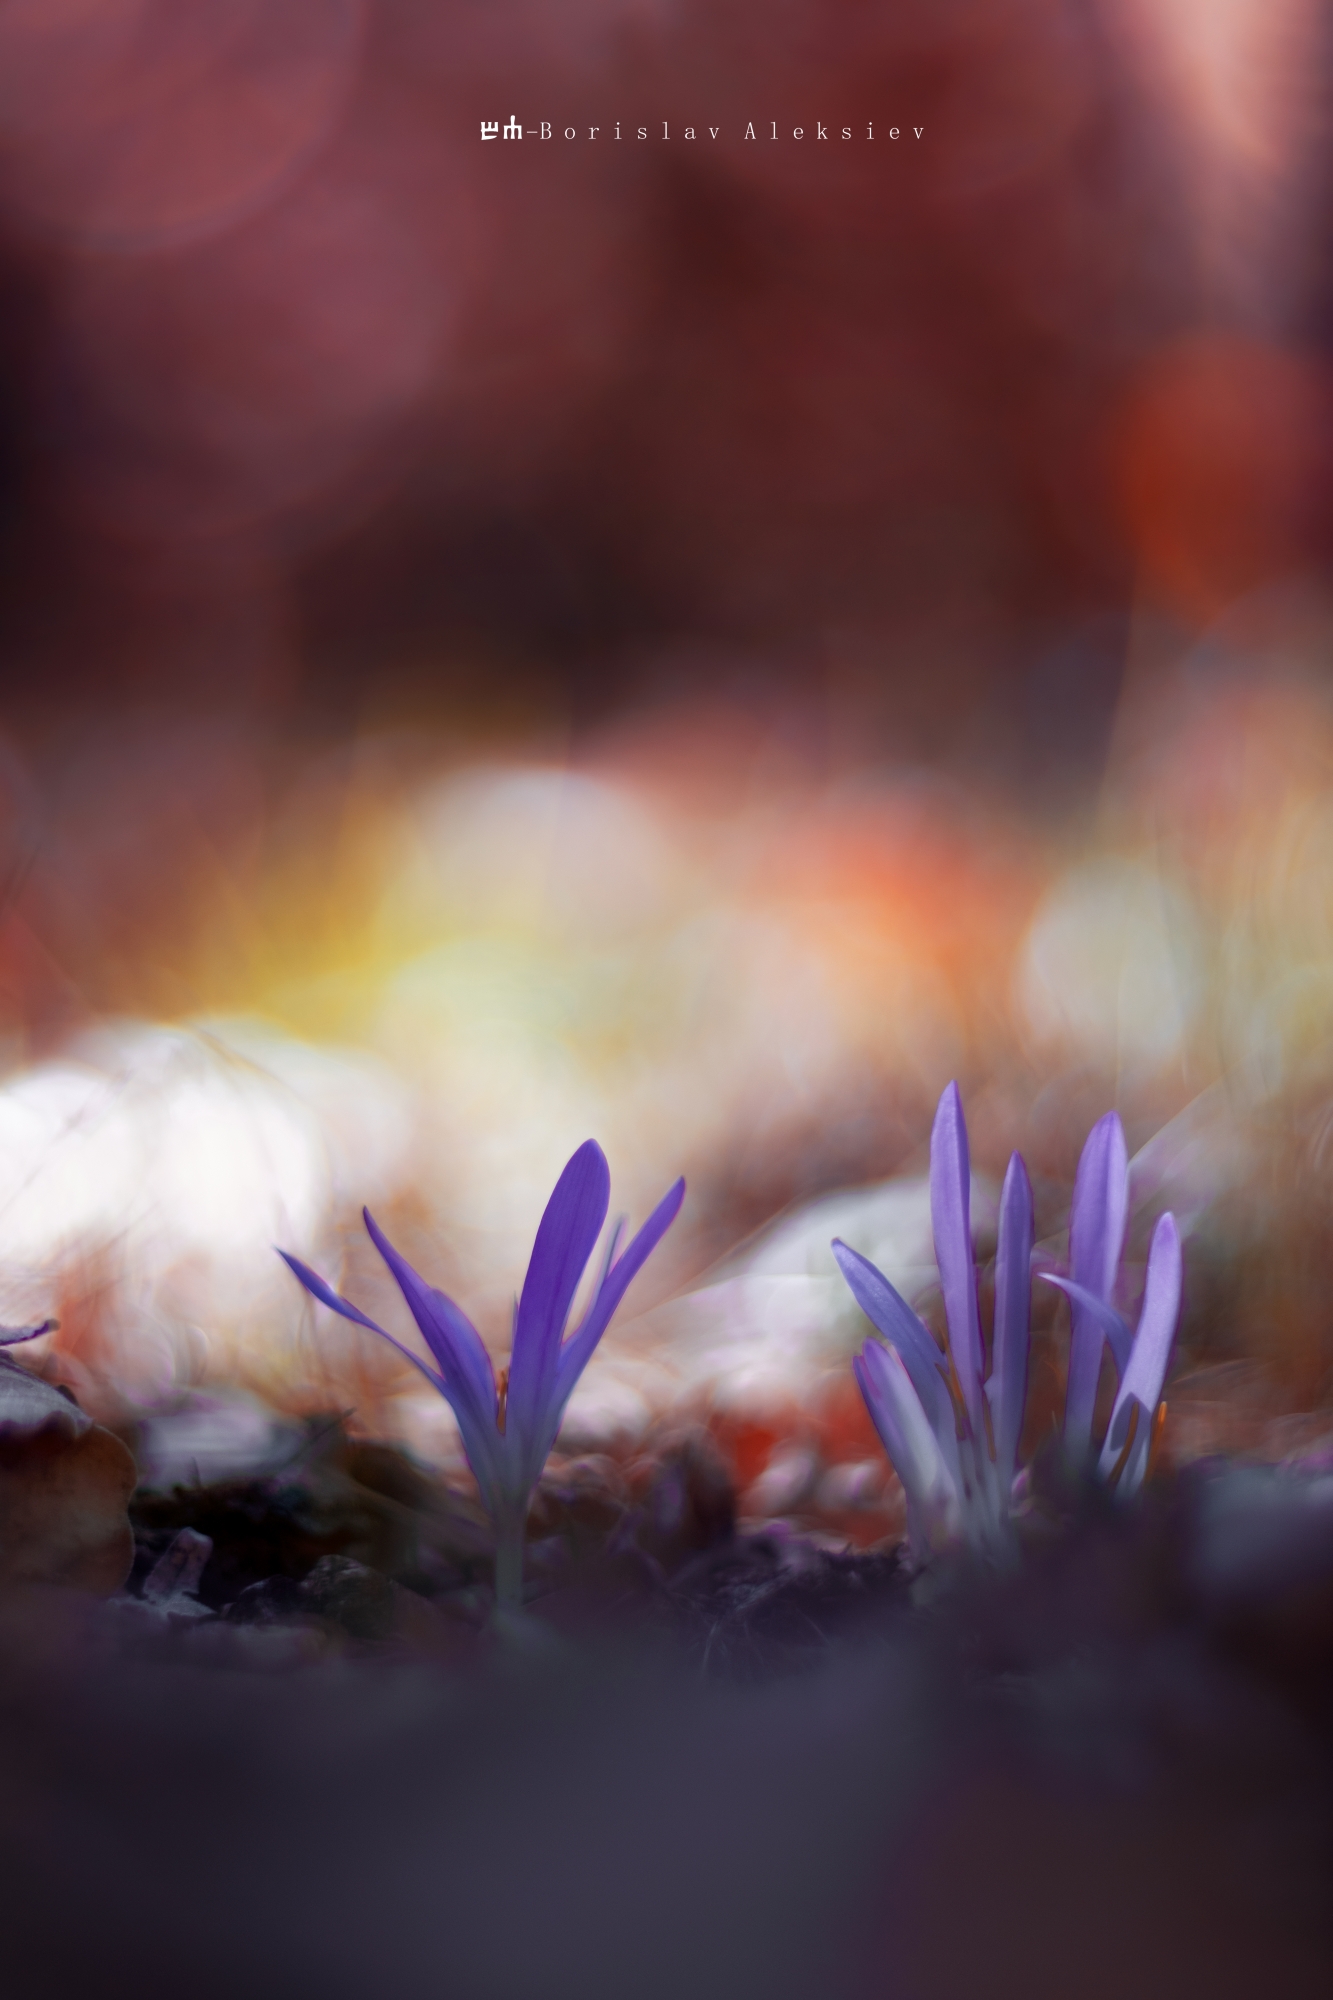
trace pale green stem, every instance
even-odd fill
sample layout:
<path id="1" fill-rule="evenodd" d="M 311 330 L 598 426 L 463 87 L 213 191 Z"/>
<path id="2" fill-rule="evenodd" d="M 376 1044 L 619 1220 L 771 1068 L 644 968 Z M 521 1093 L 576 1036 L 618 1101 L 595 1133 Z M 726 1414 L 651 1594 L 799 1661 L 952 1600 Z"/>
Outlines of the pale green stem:
<path id="1" fill-rule="evenodd" d="M 500 1517 L 496 1522 L 495 1566 L 494 1571 L 495 1603 L 497 1612 L 522 1609 L 523 1599 L 524 1515 L 518 1511 Z"/>

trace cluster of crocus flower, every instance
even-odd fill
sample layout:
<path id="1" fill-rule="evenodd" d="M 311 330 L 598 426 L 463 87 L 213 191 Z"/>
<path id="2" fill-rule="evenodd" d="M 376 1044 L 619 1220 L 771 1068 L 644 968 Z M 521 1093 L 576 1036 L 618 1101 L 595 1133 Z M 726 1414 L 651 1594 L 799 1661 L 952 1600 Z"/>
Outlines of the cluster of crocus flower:
<path id="1" fill-rule="evenodd" d="M 940 1100 L 932 1133 L 930 1182 L 933 1233 L 947 1326 L 943 1348 L 880 1271 L 839 1240 L 832 1249 L 854 1295 L 883 1339 L 867 1341 L 853 1366 L 870 1414 L 905 1491 L 910 1549 L 918 1562 L 959 1542 L 993 1557 L 1012 1547 L 1011 1511 L 1027 1387 L 1033 1218 L 1030 1183 L 1020 1155 L 1011 1156 L 999 1211 L 991 1368 L 985 1376 L 970 1222 L 970 1167 L 967 1133 L 957 1086 L 951 1083 Z M 1070 1229 L 1071 1275 L 1040 1274 L 1070 1297 L 1073 1326 L 1063 1437 L 1070 1468 L 1080 1473 L 1093 1458 L 1093 1416 L 1104 1346 L 1109 1344 L 1119 1383 L 1107 1432 L 1095 1459 L 1096 1475 L 1125 1496 L 1141 1487 L 1164 1409 L 1161 1396 L 1179 1314 L 1182 1256 L 1178 1229 L 1169 1212 L 1158 1220 L 1150 1245 L 1142 1309 L 1133 1334 L 1113 1303 L 1129 1206 L 1127 1157 L 1120 1120 L 1111 1112 L 1095 1126 L 1084 1148 L 1076 1178 Z"/>
<path id="2" fill-rule="evenodd" d="M 933 1235 L 947 1325 L 943 1346 L 877 1267 L 839 1240 L 832 1249 L 854 1296 L 883 1338 L 867 1340 L 852 1365 L 865 1402 L 906 1495 L 910 1548 L 918 1562 L 959 1543 L 993 1559 L 1013 1549 L 1011 1514 L 1027 1388 L 1034 1230 L 1031 1186 L 1020 1154 L 1010 1159 L 999 1208 L 991 1366 L 986 1370 L 971 1230 L 969 1138 L 956 1085 L 951 1083 L 940 1100 L 931 1138 L 930 1183 Z M 391 1341 L 451 1404 L 496 1540 L 496 1599 L 501 1607 L 521 1604 L 524 1528 L 530 1501 L 557 1435 L 571 1393 L 627 1288 L 680 1210 L 685 1182 L 677 1180 L 621 1255 L 616 1225 L 588 1306 L 572 1333 L 565 1323 L 608 1212 L 610 1171 L 599 1147 L 589 1140 L 569 1160 L 545 1209 L 514 1315 L 510 1363 L 497 1376 L 480 1335 L 454 1301 L 425 1282 L 364 1211 L 366 1228 L 397 1282 L 434 1360 L 427 1364 L 296 1257 L 280 1252 L 305 1289 L 329 1309 Z M 1071 1275 L 1040 1274 L 1070 1297 L 1073 1328 L 1064 1427 L 1065 1454 L 1076 1473 L 1092 1462 L 1094 1409 L 1104 1346 L 1109 1345 L 1119 1381 L 1111 1419 L 1095 1460 L 1097 1475 L 1124 1495 L 1138 1490 L 1147 1472 L 1180 1305 L 1181 1250 L 1174 1218 L 1164 1213 L 1153 1232 L 1139 1322 L 1133 1334 L 1113 1303 L 1128 1214 L 1128 1170 L 1123 1130 L 1114 1112 L 1093 1127 L 1076 1175 L 1070 1230 Z"/>
<path id="3" fill-rule="evenodd" d="M 465 1452 L 496 1534 L 496 1604 L 510 1609 L 521 1605 L 524 1527 L 531 1498 L 554 1443 L 569 1397 L 632 1280 L 672 1223 L 684 1199 L 685 1183 L 678 1179 L 620 1255 L 621 1223 L 613 1231 L 595 1288 L 577 1327 L 564 1331 L 576 1293 L 603 1227 L 609 1206 L 609 1171 L 602 1151 L 591 1139 L 578 1148 L 562 1172 L 539 1224 L 526 1276 L 514 1313 L 510 1362 L 497 1377 L 482 1337 L 453 1300 L 427 1284 L 380 1231 L 367 1209 L 363 1212 L 367 1230 L 401 1290 L 436 1365 L 427 1364 L 340 1295 L 297 1257 L 280 1253 L 308 1292 L 331 1310 L 392 1342 L 449 1402 L 457 1418 Z"/>

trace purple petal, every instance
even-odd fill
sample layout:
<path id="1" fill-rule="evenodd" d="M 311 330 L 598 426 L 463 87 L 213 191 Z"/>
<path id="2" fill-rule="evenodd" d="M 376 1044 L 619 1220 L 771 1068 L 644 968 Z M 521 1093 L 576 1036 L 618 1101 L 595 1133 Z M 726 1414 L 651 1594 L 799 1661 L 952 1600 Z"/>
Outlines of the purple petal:
<path id="1" fill-rule="evenodd" d="M 395 1345 L 401 1345 L 381 1327 L 340 1295 L 310 1267 L 291 1254 L 279 1249 L 278 1253 L 306 1290 L 320 1302 L 341 1316 L 375 1332 Z M 432 1374 L 420 1360 L 408 1350 L 399 1348 L 425 1373 Z"/>
<path id="2" fill-rule="evenodd" d="M 936 1435 L 916 1395 L 903 1360 L 894 1348 L 869 1340 L 853 1363 L 855 1376 L 876 1429 L 907 1496 L 915 1552 L 923 1555 L 938 1531 L 949 1532 L 956 1524 L 959 1494 L 943 1460 Z"/>
<path id="3" fill-rule="evenodd" d="M 621 1215 L 616 1221 L 607 1239 L 600 1272 L 595 1285 L 589 1311 L 595 1305 L 617 1260 L 628 1224 L 628 1216 Z M 683 1200 L 684 1184 L 682 1180 L 679 1184 Z"/>
<path id="4" fill-rule="evenodd" d="M 26 1328 L 14 1328 L 0 1327 L 0 1347 L 9 1347 L 32 1340 L 50 1331 L 58 1329 L 59 1323 L 56 1319 L 47 1319 L 37 1325 Z"/>
<path id="5" fill-rule="evenodd" d="M 598 1272 L 586 1310 L 580 1321 L 580 1327 L 593 1312 L 620 1253 L 620 1245 L 624 1240 L 624 1231 L 628 1226 L 628 1216 L 617 1216 L 606 1238 L 606 1247 L 602 1252 L 602 1267 Z M 568 1350 L 568 1342 L 575 1337 L 570 1334 L 560 1349 L 560 1355 Z M 685 1182 L 681 1182 L 681 1191 L 685 1197 Z M 518 1300 L 514 1300 L 514 1312 L 518 1312 Z"/>
<path id="6" fill-rule="evenodd" d="M 1112 1297 L 1123 1247 L 1128 1201 L 1127 1150 L 1119 1115 L 1112 1110 L 1094 1125 L 1084 1146 L 1076 1176 L 1070 1223 L 1071 1275 L 1088 1290 L 1109 1301 Z"/>
<path id="7" fill-rule="evenodd" d="M 492 1450 L 491 1440 L 500 1436 L 496 1429 L 498 1402 L 494 1373 L 487 1349 L 472 1324 L 453 1301 L 437 1289 L 430 1287 L 386 1237 L 367 1208 L 362 1214 L 371 1239 L 394 1276 L 420 1330 L 439 1367 L 442 1386 L 460 1422 L 471 1458 L 467 1424 L 485 1438 L 484 1450 Z"/>
<path id="8" fill-rule="evenodd" d="M 1124 1238 L 1128 1199 L 1127 1153 L 1120 1118 L 1110 1111 L 1093 1127 L 1084 1146 L 1075 1179 L 1070 1226 L 1071 1277 L 1085 1290 L 1109 1304 L 1112 1299 Z M 1088 1451 L 1102 1352 L 1103 1328 L 1084 1306 L 1076 1305 L 1073 1313 L 1064 1432 L 1069 1455 L 1080 1463 Z"/>
<path id="9" fill-rule="evenodd" d="M 367 1209 L 363 1214 L 369 1233 L 396 1279 L 441 1370 L 437 1373 L 401 1342 L 332 1290 L 313 1270 L 287 1252 L 279 1252 L 305 1288 L 330 1309 L 384 1338 L 420 1370 L 454 1408 L 465 1450 L 488 1508 L 496 1492 L 497 1461 L 496 1394 L 488 1355 L 471 1325 L 445 1295 L 431 1291 L 387 1240 Z"/>
<path id="10" fill-rule="evenodd" d="M 1173 1215 L 1167 1212 L 1158 1220 L 1150 1245 L 1143 1303 L 1138 1325 L 1104 1445 L 1100 1468 L 1104 1476 L 1113 1468 L 1125 1441 L 1131 1400 L 1139 1404 L 1140 1414 L 1133 1447 L 1118 1490 L 1129 1495 L 1143 1482 L 1150 1445 L 1152 1422 L 1159 1404 L 1176 1332 L 1181 1299 L 1182 1255 L 1179 1232 Z"/>
<path id="11" fill-rule="evenodd" d="M 1002 1498 L 1007 1499 L 1013 1482 L 1026 1395 L 1030 1339 L 1031 1257 L 1033 1242 L 1033 1206 L 1029 1179 L 1022 1157 L 1016 1151 L 1011 1157 L 1001 1195 L 996 1268 L 996 1290 L 992 1373 L 987 1385 Z"/>
<path id="12" fill-rule="evenodd" d="M 954 1409 L 944 1377 L 944 1359 L 932 1335 L 879 1269 L 838 1238 L 832 1244 L 833 1254 L 858 1305 L 902 1359 L 918 1399 L 932 1425 L 951 1474 L 957 1479 L 958 1469 Z"/>
<path id="13" fill-rule="evenodd" d="M 518 1436 L 531 1440 L 544 1430 L 555 1394 L 561 1340 L 574 1295 L 605 1221 L 609 1200 L 609 1169 L 600 1147 L 591 1139 L 580 1146 L 563 1169 L 540 1222 L 516 1313 L 509 1379 L 507 1426 L 514 1426 Z"/>
<path id="14" fill-rule="evenodd" d="M 970 1166 L 967 1134 L 957 1084 L 950 1082 L 939 1102 L 931 1138 L 930 1179 L 933 1236 L 950 1335 L 950 1346 L 963 1397 L 976 1437 L 983 1434 L 982 1403 L 982 1352 L 970 1226 Z"/>
<path id="15" fill-rule="evenodd" d="M 558 1361 L 554 1417 L 556 1425 L 573 1388 L 631 1282 L 673 1222 L 683 1203 L 686 1187 L 683 1177 L 672 1186 L 615 1263 L 610 1265 L 582 1322 L 564 1343 Z"/>
<path id="16" fill-rule="evenodd" d="M 1052 1273 L 1038 1273 L 1043 1281 L 1059 1289 L 1071 1300 L 1071 1304 L 1088 1315 L 1096 1325 L 1110 1346 L 1118 1378 L 1123 1378 L 1132 1346 L 1132 1337 L 1127 1323 L 1115 1309 L 1074 1281 Z"/>
<path id="17" fill-rule="evenodd" d="M 357 1326 L 366 1326 L 410 1362 L 413 1368 L 419 1368 L 431 1387 L 444 1393 L 444 1385 L 432 1367 L 428 1368 L 422 1359 L 372 1320 L 354 1306 L 306 1264 L 287 1250 L 278 1250 L 278 1255 L 310 1295 L 344 1320 L 354 1320 Z"/>

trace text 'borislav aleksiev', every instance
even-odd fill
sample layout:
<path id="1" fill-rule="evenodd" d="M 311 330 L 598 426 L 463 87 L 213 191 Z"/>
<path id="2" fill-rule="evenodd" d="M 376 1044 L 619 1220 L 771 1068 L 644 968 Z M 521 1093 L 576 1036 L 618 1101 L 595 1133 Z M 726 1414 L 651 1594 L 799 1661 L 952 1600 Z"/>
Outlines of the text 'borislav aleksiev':
<path id="1" fill-rule="evenodd" d="M 873 121 L 862 127 L 831 127 L 818 120 L 811 126 L 796 126 L 780 129 L 776 121 L 748 122 L 742 131 L 739 127 L 678 125 L 673 133 L 669 120 L 650 126 L 625 127 L 620 120 L 605 125 L 563 126 L 544 120 L 526 128 L 515 114 L 502 126 L 499 120 L 480 120 L 481 141 L 533 138 L 546 142 L 560 135 L 565 141 L 609 139 L 616 142 L 626 138 L 637 141 L 681 139 L 686 142 L 739 138 L 747 142 L 773 142 L 788 138 L 795 141 L 834 142 L 874 141 L 876 137 Z M 922 140 L 925 126 L 895 127 L 886 127 L 882 135 L 892 142 L 907 137 Z"/>

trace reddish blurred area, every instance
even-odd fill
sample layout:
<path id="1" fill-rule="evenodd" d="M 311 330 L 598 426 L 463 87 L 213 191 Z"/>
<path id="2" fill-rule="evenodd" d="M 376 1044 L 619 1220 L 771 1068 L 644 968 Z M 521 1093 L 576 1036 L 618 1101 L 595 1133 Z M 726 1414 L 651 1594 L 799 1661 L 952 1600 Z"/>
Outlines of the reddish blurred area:
<path id="1" fill-rule="evenodd" d="M 1130 0 L 859 4 L 590 0 L 559 10 L 406 0 L 64 0 L 0 4 L 0 280 L 4 294 L 4 668 L 12 696 L 100 687 L 355 706 L 367 682 L 406 681 L 491 707 L 516 687 L 602 708 L 645 686 L 833 675 L 868 707 L 880 736 L 951 739 L 959 705 L 1023 682 L 1026 659 L 1127 602 L 1138 561 L 1186 618 L 1325 552 L 1324 326 L 1319 21 L 1303 0 L 1268 9 L 1257 60 L 1246 7 L 1211 25 L 1184 0 L 1149 18 Z M 513 114 L 554 138 L 482 144 L 480 118 Z"/>
<path id="2" fill-rule="evenodd" d="M 1125 516 L 1150 582 L 1187 621 L 1206 627 L 1220 612 L 1277 576 L 1317 566 L 1327 538 L 1332 487 L 1329 440 L 1333 432 L 1333 372 L 1313 356 L 1230 336 L 1187 338 L 1162 350 L 1142 372 L 1129 397 L 1117 443 Z"/>

